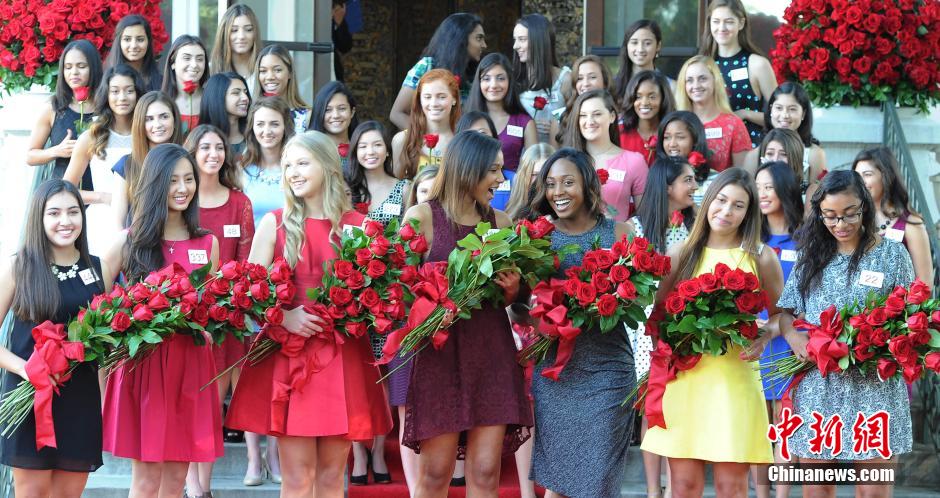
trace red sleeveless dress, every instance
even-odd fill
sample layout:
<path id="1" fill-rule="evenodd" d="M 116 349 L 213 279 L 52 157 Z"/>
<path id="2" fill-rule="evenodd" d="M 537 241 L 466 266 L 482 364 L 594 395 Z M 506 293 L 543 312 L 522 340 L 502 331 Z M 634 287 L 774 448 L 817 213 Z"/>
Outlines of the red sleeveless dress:
<path id="1" fill-rule="evenodd" d="M 345 336 L 318 336 L 308 341 L 302 354 L 292 359 L 277 352 L 257 365 L 244 365 L 232 399 L 225 423 L 226 427 L 275 436 L 321 437 L 342 435 L 351 440 L 371 440 L 374 436 L 387 434 L 393 425 L 384 385 L 377 383 L 380 373 L 373 356 L 368 336 L 355 339 Z M 306 218 L 304 222 L 305 240 L 292 278 L 298 290 L 292 305 L 299 306 L 308 302 L 306 290 L 321 285 L 324 262 L 338 257 L 330 242 L 339 243 L 331 234 L 331 221 Z M 285 235 L 282 222 L 283 209 L 273 211 L 278 226 L 274 253 L 275 257 L 284 256 Z M 291 372 L 305 368 L 312 372 L 305 385 L 298 389 L 291 388 Z M 341 225 L 361 225 L 365 216 L 351 210 L 342 216 Z"/>
<path id="2" fill-rule="evenodd" d="M 211 348 L 207 345 L 197 346 L 189 333 L 182 333 L 171 337 L 142 359 L 117 368 L 109 377 L 104 399 L 103 416 L 103 449 L 117 456 L 147 462 L 212 462 L 223 455 L 222 427 L 218 389 L 213 386 L 200 391 L 217 373 Z M 203 251 L 207 261 L 211 255 L 213 235 L 208 234 L 194 239 L 163 243 L 163 256 L 166 264 L 177 262 L 190 272 L 204 265 L 190 263 L 191 251 Z"/>

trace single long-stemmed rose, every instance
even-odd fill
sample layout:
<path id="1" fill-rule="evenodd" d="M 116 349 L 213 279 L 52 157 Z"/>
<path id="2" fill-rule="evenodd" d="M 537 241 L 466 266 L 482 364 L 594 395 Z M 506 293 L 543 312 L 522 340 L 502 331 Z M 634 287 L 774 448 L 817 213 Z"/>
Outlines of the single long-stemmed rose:
<path id="1" fill-rule="evenodd" d="M 183 92 L 188 95 L 189 107 L 189 116 L 194 115 L 193 102 L 193 96 L 199 87 L 198 82 L 191 80 L 185 80 L 183 86 Z"/>
<path id="2" fill-rule="evenodd" d="M 431 165 L 439 165 L 438 158 L 435 154 L 434 150 L 439 141 L 440 137 L 438 134 L 425 134 L 423 138 L 426 146 L 429 150 L 429 157 Z"/>
<path id="3" fill-rule="evenodd" d="M 88 100 L 90 93 L 90 88 L 87 86 L 83 86 L 72 89 L 75 100 L 79 103 L 80 111 L 80 115 L 79 119 L 75 124 L 76 133 L 79 134 L 83 133 L 87 128 L 84 119 L 84 103 Z"/>

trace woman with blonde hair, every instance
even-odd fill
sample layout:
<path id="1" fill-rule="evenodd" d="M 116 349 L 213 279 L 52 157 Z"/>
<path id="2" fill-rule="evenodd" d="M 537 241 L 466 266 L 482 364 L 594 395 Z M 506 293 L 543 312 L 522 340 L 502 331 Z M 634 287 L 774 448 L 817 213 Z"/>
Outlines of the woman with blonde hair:
<path id="1" fill-rule="evenodd" d="M 291 138 L 284 147 L 281 161 L 285 205 L 263 217 L 257 228 L 248 262 L 267 265 L 282 256 L 293 269 L 292 281 L 298 289 L 289 309 L 285 310 L 282 326 L 290 333 L 308 338 L 299 357 L 293 358 L 277 353 L 256 365 L 245 365 L 231 402 L 226 427 L 277 436 L 282 468 L 281 497 L 343 496 L 344 471 L 352 441 L 371 441 L 375 436 L 387 434 L 392 425 L 384 388 L 378 382 L 380 370 L 374 365 L 369 338 L 342 338 L 334 332 L 324 333 L 324 320 L 305 307 L 312 303 L 302 290 L 320 285 L 324 262 L 338 257 L 333 244 L 338 244 L 344 225 L 362 225 L 366 217 L 352 210 L 346 193 L 339 155 L 332 140 L 321 132 L 307 132 Z M 290 368 L 298 361 L 317 362 L 301 389 L 291 387 Z"/>
<path id="2" fill-rule="evenodd" d="M 553 146 L 543 143 L 538 143 L 526 149 L 520 160 L 516 175 L 518 179 L 513 185 L 506 207 L 506 212 L 514 221 L 523 218 L 527 213 L 527 208 L 534 195 L 534 182 L 544 163 L 555 150 Z"/>
<path id="3" fill-rule="evenodd" d="M 439 164 L 449 142 L 454 136 L 456 126 L 461 114 L 459 83 L 452 73 L 444 69 L 432 69 L 420 78 L 412 103 L 409 128 L 397 133 L 392 139 L 393 161 L 393 170 L 397 178 L 410 179 L 423 167 L 430 164 Z M 433 148 L 427 146 L 425 134 L 437 135 L 438 141 Z"/>
<path id="4" fill-rule="evenodd" d="M 210 58 L 212 74 L 232 71 L 237 73 L 248 81 L 252 81 L 251 73 L 255 68 L 261 43 L 259 31 L 260 25 L 257 17 L 249 6 L 241 3 L 230 6 L 223 15 L 218 27 L 213 45 L 213 50 Z"/>

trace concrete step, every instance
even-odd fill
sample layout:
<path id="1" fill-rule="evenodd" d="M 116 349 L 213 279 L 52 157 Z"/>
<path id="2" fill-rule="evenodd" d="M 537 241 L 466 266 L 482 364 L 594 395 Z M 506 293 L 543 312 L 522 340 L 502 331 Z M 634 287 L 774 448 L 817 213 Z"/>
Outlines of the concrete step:
<path id="1" fill-rule="evenodd" d="M 241 477 L 214 477 L 212 483 L 212 493 L 215 498 L 279 498 L 281 486 L 267 482 L 261 486 L 249 487 L 244 486 Z M 96 472 L 90 476 L 82 498 L 127 498 L 130 484 L 130 475 L 114 475 L 100 474 Z"/>
<path id="2" fill-rule="evenodd" d="M 247 466 L 247 448 L 245 443 L 225 443 L 224 448 L 225 453 L 223 457 L 217 460 L 213 468 L 213 477 L 228 478 L 238 478 L 239 482 L 244 476 Z M 96 475 L 119 476 L 131 476 L 131 460 L 115 457 L 106 451 L 103 455 L 104 466 L 94 473 Z M 266 448 L 262 442 L 262 452 Z"/>

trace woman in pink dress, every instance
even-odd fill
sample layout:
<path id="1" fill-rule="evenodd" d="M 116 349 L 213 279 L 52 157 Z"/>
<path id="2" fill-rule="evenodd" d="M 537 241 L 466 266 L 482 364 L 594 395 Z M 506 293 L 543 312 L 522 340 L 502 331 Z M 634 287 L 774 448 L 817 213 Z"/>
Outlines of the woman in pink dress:
<path id="1" fill-rule="evenodd" d="M 182 492 L 189 462 L 210 462 L 223 455 L 221 416 L 217 389 L 200 390 L 216 373 L 212 352 L 209 345 L 196 345 L 193 335 L 201 332 L 180 330 L 143 358 L 118 367 L 108 378 L 103 411 L 103 448 L 115 456 L 132 459 L 131 497 L 179 496 Z M 191 157 L 180 145 L 162 143 L 151 150 L 143 164 L 141 182 L 147 186 L 134 201 L 131 227 L 120 234 L 105 260 L 110 268 L 121 268 L 128 282 L 135 282 L 172 263 L 179 263 L 189 272 L 210 263 L 214 269 L 218 262 L 218 241 L 213 235 L 199 228 L 198 209 L 198 177 Z"/>
<path id="2" fill-rule="evenodd" d="M 281 497 L 343 496 L 344 470 L 352 441 L 371 441 L 374 436 L 387 434 L 391 428 L 391 417 L 384 389 L 377 381 L 379 376 L 367 335 L 357 339 L 341 336 L 342 332 L 322 333 L 320 317 L 309 313 L 302 305 L 309 304 L 305 289 L 320 286 L 324 261 L 337 258 L 331 243 L 337 244 L 344 225 L 361 225 L 366 217 L 351 210 L 335 143 L 326 134 L 311 131 L 295 136 L 285 145 L 282 160 L 285 206 L 264 216 L 258 226 L 249 258 L 250 262 L 267 265 L 277 257 L 284 257 L 293 269 L 293 281 L 297 288 L 292 309 L 285 311 L 283 325 L 288 332 L 308 338 L 302 353 L 292 358 L 277 353 L 256 365 L 244 368 L 231 403 L 226 422 L 227 427 L 278 436 L 282 476 Z M 310 374 L 300 387 L 292 386 L 291 370 L 307 368 Z"/>

